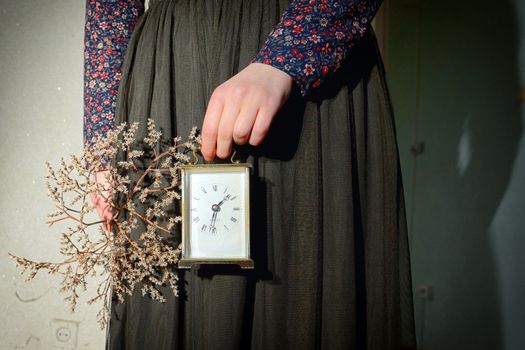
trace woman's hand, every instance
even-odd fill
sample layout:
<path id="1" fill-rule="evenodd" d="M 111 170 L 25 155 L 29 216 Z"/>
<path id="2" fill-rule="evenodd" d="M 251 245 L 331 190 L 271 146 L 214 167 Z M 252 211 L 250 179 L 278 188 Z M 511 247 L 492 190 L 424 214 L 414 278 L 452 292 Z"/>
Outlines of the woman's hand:
<path id="1" fill-rule="evenodd" d="M 95 174 L 95 179 L 96 183 L 101 184 L 104 189 L 100 194 L 94 193 L 96 192 L 91 192 L 91 199 L 101 220 L 105 222 L 106 224 L 111 222 L 112 218 L 112 211 L 108 201 L 110 198 L 111 194 L 109 190 L 109 186 L 108 181 L 105 176 L 109 171 L 100 171 Z"/>
<path id="2" fill-rule="evenodd" d="M 240 145 L 247 143 L 255 146 L 261 143 L 268 131 L 275 115 L 288 98 L 292 88 L 292 77 L 286 73 L 270 65 L 255 62 L 250 64 L 241 71 L 215 89 L 209 101 L 202 128 L 202 141 L 201 152 L 207 161 L 213 160 L 215 156 L 222 158 L 229 156 L 232 150 L 233 142 Z"/>

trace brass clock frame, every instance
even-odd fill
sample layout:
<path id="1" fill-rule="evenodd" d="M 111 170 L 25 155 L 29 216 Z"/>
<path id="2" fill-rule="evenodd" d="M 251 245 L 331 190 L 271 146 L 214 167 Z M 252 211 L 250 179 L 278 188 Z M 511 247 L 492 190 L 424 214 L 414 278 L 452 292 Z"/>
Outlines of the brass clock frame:
<path id="1" fill-rule="evenodd" d="M 243 269 L 250 269 L 254 268 L 254 263 L 250 256 L 250 168 L 253 166 L 249 163 L 237 163 L 227 164 L 189 164 L 180 166 L 181 172 L 181 183 L 182 187 L 181 194 L 182 238 L 182 244 L 181 257 L 178 264 L 179 268 L 186 269 L 190 268 L 194 265 L 203 264 L 234 264 L 238 265 Z M 239 171 L 238 168 L 244 168 L 245 174 L 245 210 L 244 214 L 245 218 L 245 226 L 246 258 L 191 258 L 190 233 L 188 216 L 189 212 L 188 205 L 190 201 L 187 197 L 189 194 L 189 189 L 187 181 L 187 177 L 192 173 L 217 173 L 232 172 L 232 170 Z"/>

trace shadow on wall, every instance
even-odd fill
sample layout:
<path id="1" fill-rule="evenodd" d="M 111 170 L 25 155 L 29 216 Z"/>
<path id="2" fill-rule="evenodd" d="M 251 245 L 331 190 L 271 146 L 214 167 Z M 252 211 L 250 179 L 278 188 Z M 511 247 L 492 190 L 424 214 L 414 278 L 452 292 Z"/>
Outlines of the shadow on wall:
<path id="1" fill-rule="evenodd" d="M 392 2 L 389 77 L 395 109 L 409 211 L 411 225 L 411 241 L 414 287 L 430 285 L 435 288 L 435 300 L 419 299 L 415 293 L 416 321 L 420 349 L 504 349 L 507 342 L 504 338 L 501 285 L 501 266 L 497 266 L 490 227 L 511 180 L 522 130 L 520 106 L 515 95 L 519 89 L 518 72 L 518 42 L 514 12 L 511 0 L 501 2 L 466 0 L 460 2 L 448 0 L 438 2 L 399 0 Z M 425 152 L 414 159 L 409 153 L 410 146 L 419 140 L 425 143 Z M 508 217 L 516 222 L 519 217 Z"/>
<path id="2" fill-rule="evenodd" d="M 525 349 L 525 335 L 522 328 L 525 323 L 525 301 L 523 297 L 525 293 L 525 255 L 523 251 L 525 244 L 525 237 L 524 233 L 525 223 L 525 136 L 522 129 L 521 141 L 513 165 L 510 180 L 504 196 L 494 216 L 491 227 L 491 234 L 499 284 L 504 348 L 511 350 Z M 521 104 L 521 112 L 522 124 L 525 121 L 525 2 L 521 0 L 513 0 L 518 28 L 517 42 L 519 47 L 518 64 L 521 88 L 519 96 Z"/>

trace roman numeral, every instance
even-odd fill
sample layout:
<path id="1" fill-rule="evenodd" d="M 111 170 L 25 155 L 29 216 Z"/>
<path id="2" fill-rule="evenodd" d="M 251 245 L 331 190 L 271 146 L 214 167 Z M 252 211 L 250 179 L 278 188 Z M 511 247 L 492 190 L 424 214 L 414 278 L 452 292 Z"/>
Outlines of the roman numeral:
<path id="1" fill-rule="evenodd" d="M 234 207 L 233 210 L 238 211 L 241 209 L 238 207 Z"/>
<path id="2" fill-rule="evenodd" d="M 201 231 L 205 231 L 207 227 L 206 223 L 205 225 L 204 223 L 201 228 Z"/>
<path id="3" fill-rule="evenodd" d="M 205 194 L 208 192 L 203 188 L 201 188 L 202 192 Z"/>
<path id="4" fill-rule="evenodd" d="M 212 186 L 214 191 L 217 191 L 218 186 L 215 184 Z"/>
<path id="5" fill-rule="evenodd" d="M 236 196 L 234 196 L 229 199 L 233 201 L 236 197 L 237 199 L 237 196 Z"/>
<path id="6" fill-rule="evenodd" d="M 230 220 L 233 222 L 237 222 L 237 219 L 235 217 L 231 217 Z"/>
<path id="7" fill-rule="evenodd" d="M 229 231 L 229 227 L 225 225 L 224 226 L 227 231 Z"/>
<path id="8" fill-rule="evenodd" d="M 200 219 L 199 217 L 195 217 L 193 220 L 193 222 L 197 223 Z"/>

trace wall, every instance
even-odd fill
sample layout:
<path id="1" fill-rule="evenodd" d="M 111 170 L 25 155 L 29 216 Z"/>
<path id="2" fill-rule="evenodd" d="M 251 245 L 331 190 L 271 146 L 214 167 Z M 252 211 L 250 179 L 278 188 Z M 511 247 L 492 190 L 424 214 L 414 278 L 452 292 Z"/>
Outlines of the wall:
<path id="1" fill-rule="evenodd" d="M 525 348 L 525 335 L 522 330 L 525 323 L 525 301 L 523 297 L 525 293 L 525 256 L 522 251 L 525 245 L 525 137 L 523 128 L 515 159 L 512 166 L 511 174 L 507 188 L 491 223 L 490 235 L 494 248 L 495 258 L 499 281 L 503 335 L 504 344 L 506 349 L 516 350 Z M 520 97 L 522 126 L 525 125 L 525 3 L 521 0 L 513 0 L 515 16 L 517 21 L 518 71 L 519 82 L 521 87 Z"/>
<path id="2" fill-rule="evenodd" d="M 524 119 L 523 108 L 516 98 L 520 84 L 524 85 L 524 4 L 508 0 L 499 2 L 466 0 L 456 1 L 393 0 L 390 4 L 389 61 L 388 77 L 395 109 L 408 209 L 415 295 L 416 321 L 420 349 L 523 349 L 525 345 L 522 329 L 525 319 L 525 306 L 521 296 L 525 294 L 524 275 L 525 257 L 519 252 L 525 245 L 524 226 L 525 170 L 524 147 L 521 142 Z"/>
<path id="3" fill-rule="evenodd" d="M 104 349 L 105 333 L 95 321 L 99 305 L 87 306 L 83 297 L 76 312 L 71 314 L 62 294 L 56 288 L 61 279 L 45 274 L 39 275 L 30 283 L 25 282 L 7 252 L 40 261 L 59 261 L 58 240 L 59 228 L 48 228 L 45 223 L 47 213 L 53 210 L 46 194 L 44 161 L 49 160 L 56 165 L 60 156 L 80 152 L 82 145 L 82 74 L 84 1 L 80 0 L 1 0 L 0 5 L 0 74 L 2 83 L 0 87 L 0 163 L 0 191 L 2 198 L 0 205 L 0 321 L 0 349 Z"/>

